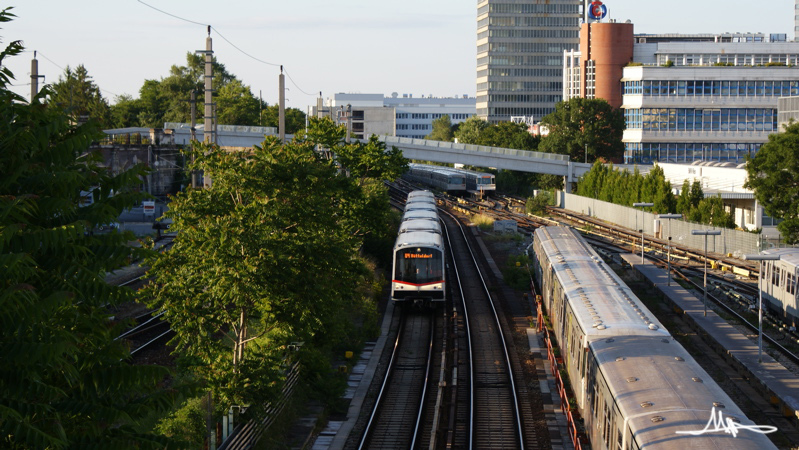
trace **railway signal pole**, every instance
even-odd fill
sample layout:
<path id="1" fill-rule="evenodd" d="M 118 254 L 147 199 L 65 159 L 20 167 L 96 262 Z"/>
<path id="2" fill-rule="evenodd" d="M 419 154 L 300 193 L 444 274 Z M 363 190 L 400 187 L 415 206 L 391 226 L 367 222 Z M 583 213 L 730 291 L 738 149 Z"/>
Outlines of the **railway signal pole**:
<path id="1" fill-rule="evenodd" d="M 700 235 L 705 237 L 704 242 L 704 271 L 703 294 L 704 316 L 707 316 L 707 236 L 717 236 L 721 234 L 721 230 L 692 230 L 692 235 Z"/>
<path id="2" fill-rule="evenodd" d="M 762 285 L 763 261 L 773 261 L 781 259 L 781 255 L 758 254 L 756 255 L 744 255 L 743 259 L 746 260 L 759 261 L 760 269 L 759 267 L 758 282 L 759 297 L 758 308 L 758 362 L 762 364 L 762 295 L 763 289 Z"/>
<path id="3" fill-rule="evenodd" d="M 670 220 L 673 219 L 682 219 L 682 214 L 659 214 L 657 217 L 660 219 L 668 219 L 668 255 L 667 259 L 668 263 L 668 272 L 667 285 L 670 286 L 671 276 L 671 272 L 670 255 L 672 236 L 671 237 Z"/>
<path id="4" fill-rule="evenodd" d="M 642 213 L 641 228 L 642 243 L 641 246 L 641 259 L 642 265 L 644 262 L 644 251 L 645 247 L 644 236 L 644 228 L 643 212 L 643 208 L 655 206 L 653 203 L 637 202 L 633 203 L 633 207 L 640 208 Z"/>

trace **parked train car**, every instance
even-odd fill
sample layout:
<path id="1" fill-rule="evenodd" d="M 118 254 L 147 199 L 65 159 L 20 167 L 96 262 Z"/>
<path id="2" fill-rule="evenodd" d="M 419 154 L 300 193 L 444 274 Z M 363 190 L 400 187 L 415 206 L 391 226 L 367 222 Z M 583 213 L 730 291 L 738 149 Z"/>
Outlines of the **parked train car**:
<path id="1" fill-rule="evenodd" d="M 762 432 L 739 428 L 746 426 L 756 427 L 679 343 L 670 334 L 622 281 L 575 231 L 566 227 L 542 227 L 535 231 L 534 244 L 535 275 L 571 384 L 575 392 L 577 406 L 593 449 L 625 450 L 647 448 L 684 450 L 690 448 L 758 449 L 776 448 Z M 722 429 L 707 425 L 720 423 Z M 739 433 L 725 432 L 731 429 Z"/>
<path id="2" fill-rule="evenodd" d="M 471 193 L 482 195 L 492 192 L 496 190 L 495 175 L 488 173 L 479 172 L 463 169 L 456 169 L 461 173 L 462 173 L 465 179 L 466 190 Z"/>
<path id="3" fill-rule="evenodd" d="M 799 248 L 784 248 L 764 251 L 763 253 L 769 255 L 780 255 L 780 260 L 762 260 L 763 270 L 759 282 L 763 294 L 764 308 L 789 326 L 795 329 L 799 324 L 799 303 L 797 299 L 797 282 L 799 278 Z"/>
<path id="4" fill-rule="evenodd" d="M 440 166 L 413 163 L 409 165 L 409 170 L 403 177 L 411 181 L 426 185 L 446 192 L 455 194 L 468 192 L 474 194 L 482 196 L 492 191 L 496 191 L 495 177 L 493 174 L 480 172 L 464 169 L 459 169 Z"/>
<path id="5" fill-rule="evenodd" d="M 463 174 L 451 168 L 439 166 L 411 163 L 408 171 L 402 176 L 410 181 L 430 186 L 439 190 L 446 192 L 463 192 L 466 188 L 466 183 Z"/>
<path id="6" fill-rule="evenodd" d="M 391 300 L 398 303 L 409 303 L 419 306 L 433 306 L 445 302 L 445 260 L 444 243 L 436 210 L 419 209 L 406 211 L 393 250 Z M 438 229 L 431 229 L 431 222 L 436 222 Z"/>

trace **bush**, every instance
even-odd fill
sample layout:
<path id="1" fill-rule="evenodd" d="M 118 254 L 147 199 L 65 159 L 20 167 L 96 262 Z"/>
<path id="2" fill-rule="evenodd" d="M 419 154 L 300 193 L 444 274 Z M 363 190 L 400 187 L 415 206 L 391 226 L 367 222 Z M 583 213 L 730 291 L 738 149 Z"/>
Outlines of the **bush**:
<path id="1" fill-rule="evenodd" d="M 179 409 L 160 421 L 156 426 L 155 431 L 162 435 L 185 442 L 192 448 L 203 448 L 206 431 L 206 408 L 205 397 L 190 399 Z"/>
<path id="2" fill-rule="evenodd" d="M 553 205 L 554 201 L 554 196 L 551 192 L 547 191 L 539 191 L 538 196 L 531 198 L 529 198 L 526 204 L 526 211 L 528 214 L 539 215 L 543 215 L 547 213 L 546 207 Z"/>

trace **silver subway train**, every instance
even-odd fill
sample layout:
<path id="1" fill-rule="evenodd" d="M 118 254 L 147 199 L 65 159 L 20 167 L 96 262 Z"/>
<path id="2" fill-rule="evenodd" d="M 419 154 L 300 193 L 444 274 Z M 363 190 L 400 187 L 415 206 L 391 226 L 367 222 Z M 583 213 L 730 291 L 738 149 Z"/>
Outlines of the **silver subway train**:
<path id="1" fill-rule="evenodd" d="M 435 199 L 426 195 L 418 194 L 414 191 L 409 198 L 393 251 L 392 283 L 391 288 L 391 300 L 398 303 L 411 303 L 423 306 L 430 306 L 445 302 L 445 261 L 444 244 Z"/>
<path id="2" fill-rule="evenodd" d="M 776 448 L 764 434 L 767 430 L 754 424 L 662 325 L 625 284 L 576 231 L 566 227 L 543 227 L 536 230 L 534 237 L 535 278 L 540 288 L 543 303 L 551 321 L 552 333 L 556 336 L 580 414 L 593 449 L 683 449 L 696 448 L 731 449 L 759 449 Z"/>

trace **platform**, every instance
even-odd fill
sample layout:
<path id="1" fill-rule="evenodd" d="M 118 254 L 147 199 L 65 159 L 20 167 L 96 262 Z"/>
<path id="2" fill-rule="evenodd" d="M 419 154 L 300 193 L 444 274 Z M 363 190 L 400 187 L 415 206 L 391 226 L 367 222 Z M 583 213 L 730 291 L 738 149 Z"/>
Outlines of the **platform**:
<path id="1" fill-rule="evenodd" d="M 730 356 L 744 376 L 760 381 L 756 387 L 774 404 L 778 405 L 782 414 L 796 423 L 799 419 L 799 378 L 765 352 L 762 353 L 762 363 L 758 362 L 758 344 L 747 337 L 708 307 L 706 317 L 703 299 L 684 288 L 673 279 L 669 286 L 667 271 L 654 265 L 648 261 L 642 263 L 640 254 L 623 254 L 622 259 L 633 268 L 640 279 L 646 279 L 661 292 L 662 296 L 671 303 L 675 310 L 686 315 L 691 325 L 707 334 L 724 353 Z"/>

